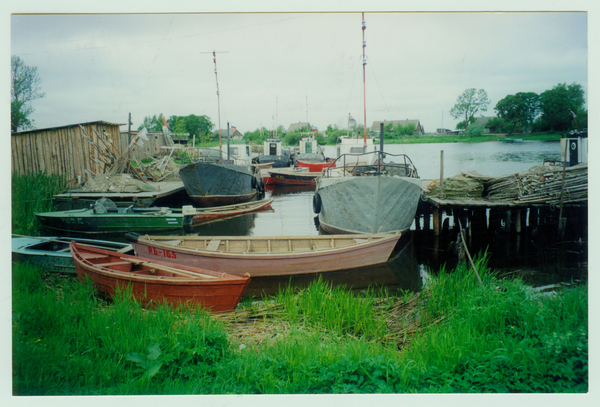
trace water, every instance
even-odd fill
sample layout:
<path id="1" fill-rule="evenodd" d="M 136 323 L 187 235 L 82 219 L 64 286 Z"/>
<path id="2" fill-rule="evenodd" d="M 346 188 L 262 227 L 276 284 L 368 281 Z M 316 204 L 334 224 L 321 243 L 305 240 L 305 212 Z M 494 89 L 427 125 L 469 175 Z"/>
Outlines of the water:
<path id="1" fill-rule="evenodd" d="M 422 179 L 432 179 L 440 177 L 440 151 L 444 150 L 444 178 L 466 171 L 476 171 L 484 175 L 497 176 L 519 172 L 543 163 L 544 159 L 560 160 L 560 142 L 531 142 L 518 143 L 493 142 L 468 144 L 462 143 L 396 145 L 385 146 L 385 151 L 394 154 L 407 154 L 416 166 Z M 587 278 L 587 237 L 584 248 L 573 236 L 571 241 L 559 243 L 545 241 L 540 248 L 539 238 L 526 233 L 521 236 L 505 236 L 499 231 L 474 239 L 473 247 L 483 250 L 488 249 L 491 267 L 505 274 L 520 277 L 533 285 L 543 285 Z M 452 267 L 459 260 L 452 248 L 457 236 L 455 232 L 450 231 L 435 238 L 431 231 L 420 231 L 412 230 L 399 244 L 387 264 L 359 269 L 322 274 L 325 280 L 357 289 L 371 285 L 384 286 L 391 290 L 419 290 L 426 274 L 436 272 L 442 266 Z M 319 235 L 318 219 L 312 209 L 312 198 L 315 190 L 311 187 L 276 187 L 267 189 L 265 198 L 273 197 L 272 210 L 249 214 L 204 225 L 194 232 L 205 236 L 216 235 L 243 236 L 280 236 Z M 315 276 L 308 275 L 289 278 L 253 279 L 248 292 L 259 296 L 261 292 L 273 293 L 281 286 L 289 284 L 300 286 L 308 284 Z M 326 146 L 324 150 L 327 157 L 334 154 L 335 146 Z"/>
<path id="2" fill-rule="evenodd" d="M 496 141 L 481 143 L 442 143 L 420 144 L 393 144 L 384 146 L 384 151 L 393 154 L 407 154 L 417 168 L 419 175 L 422 179 L 440 179 L 440 152 L 443 151 L 444 166 L 443 173 L 445 178 L 466 171 L 476 171 L 483 175 L 496 176 L 517 173 L 528 169 L 536 165 L 541 165 L 545 159 L 560 160 L 560 141 L 525 141 L 518 143 L 508 143 Z M 324 146 L 325 156 L 333 156 L 335 152 L 335 146 Z"/>

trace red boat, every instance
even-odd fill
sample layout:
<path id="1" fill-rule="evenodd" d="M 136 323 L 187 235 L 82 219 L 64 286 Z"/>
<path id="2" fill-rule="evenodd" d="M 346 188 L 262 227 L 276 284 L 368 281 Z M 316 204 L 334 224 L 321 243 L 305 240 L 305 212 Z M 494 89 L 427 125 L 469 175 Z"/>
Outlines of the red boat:
<path id="1" fill-rule="evenodd" d="M 87 275 L 101 294 L 110 296 L 115 294 L 117 286 L 121 288 L 130 287 L 133 297 L 145 306 L 161 303 L 176 304 L 198 304 L 212 312 L 234 310 L 250 280 L 247 274 L 243 277 L 165 262 L 143 259 L 138 257 L 78 244 L 72 240 L 70 248 L 75 264 L 78 279 L 83 282 Z"/>
<path id="2" fill-rule="evenodd" d="M 321 171 L 315 172 L 311 172 L 306 168 L 297 169 L 291 168 L 285 168 L 283 169 L 269 170 L 270 177 L 276 185 L 312 185 L 316 186 L 316 178 L 322 174 Z"/>
<path id="3" fill-rule="evenodd" d="M 335 160 L 328 159 L 323 162 L 312 161 L 297 159 L 297 166 L 300 168 L 307 168 L 311 172 L 321 172 L 323 169 L 331 167 L 329 166 L 335 167 L 335 163 L 331 163 Z"/>
<path id="4" fill-rule="evenodd" d="M 227 217 L 240 215 L 269 208 L 274 200 L 272 199 L 264 199 L 257 201 L 253 201 L 245 203 L 207 208 L 196 208 L 184 206 L 182 209 L 184 216 L 184 226 L 189 227 L 194 227 L 211 220 Z"/>

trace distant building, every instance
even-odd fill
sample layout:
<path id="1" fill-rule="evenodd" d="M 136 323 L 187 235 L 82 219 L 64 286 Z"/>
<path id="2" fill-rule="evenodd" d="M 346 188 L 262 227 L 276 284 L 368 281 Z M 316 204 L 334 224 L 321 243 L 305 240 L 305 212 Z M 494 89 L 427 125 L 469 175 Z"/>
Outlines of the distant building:
<path id="1" fill-rule="evenodd" d="M 316 127 L 310 125 L 310 123 L 306 122 L 297 122 L 299 123 L 294 123 L 289 126 L 287 132 L 288 133 L 296 131 L 298 131 L 303 128 L 313 131 L 317 131 Z"/>
<path id="2" fill-rule="evenodd" d="M 392 124 L 395 129 L 399 124 L 405 127 L 411 124 L 415 124 L 415 129 L 412 135 L 420 136 L 425 134 L 425 131 L 419 120 L 411 120 L 408 119 L 404 120 L 398 120 L 384 121 L 384 126 L 389 125 L 387 124 Z M 371 127 L 371 131 L 377 136 L 379 135 L 381 121 L 374 121 Z"/>
<path id="3" fill-rule="evenodd" d="M 480 116 L 482 117 L 477 117 L 475 118 L 476 120 L 475 124 L 480 125 L 483 129 L 483 133 L 486 134 L 491 132 L 490 128 L 488 127 L 488 123 L 490 120 L 496 118 L 494 117 L 486 117 Z"/>
<path id="4" fill-rule="evenodd" d="M 234 127 L 230 127 L 229 131 L 230 139 L 230 140 L 235 141 L 239 141 L 243 140 L 243 134 Z M 227 129 L 223 129 L 220 131 L 221 135 L 221 139 L 223 140 L 227 140 Z M 219 132 L 218 130 L 211 135 L 212 139 L 219 139 Z"/>

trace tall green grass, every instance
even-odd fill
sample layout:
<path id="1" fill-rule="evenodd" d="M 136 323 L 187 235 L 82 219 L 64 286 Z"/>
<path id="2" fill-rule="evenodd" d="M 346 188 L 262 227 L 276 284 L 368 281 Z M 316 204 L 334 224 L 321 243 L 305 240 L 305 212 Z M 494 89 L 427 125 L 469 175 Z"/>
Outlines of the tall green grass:
<path id="1" fill-rule="evenodd" d="M 73 279 L 44 274 L 40 269 L 20 263 L 13 263 L 13 393 L 22 395 L 225 394 L 279 394 L 497 392 L 586 392 L 588 388 L 588 305 L 587 286 L 578 286 L 558 292 L 552 296 L 541 296 L 519 281 L 497 279 L 487 267 L 486 257 L 475 259 L 484 286 L 479 284 L 471 270 L 461 263 L 454 271 L 442 271 L 420 295 L 416 316 L 424 327 L 410 341 L 410 346 L 401 350 L 395 344 L 381 340 L 389 316 L 385 307 L 373 307 L 375 292 L 357 294 L 317 281 L 303 291 L 290 288 L 265 301 L 277 312 L 274 320 L 261 322 L 286 324 L 288 330 L 259 344 L 251 344 L 245 339 L 234 339 L 221 321 L 198 309 L 162 307 L 149 311 L 144 309 L 125 292 L 118 293 L 113 301 L 107 303 L 95 296 L 93 287 Z"/>
<path id="2" fill-rule="evenodd" d="M 11 179 L 12 225 L 12 233 L 17 234 L 34 236 L 39 235 L 41 226 L 34 215 L 35 212 L 46 212 L 54 210 L 51 196 L 65 192 L 67 188 L 67 179 L 66 175 L 62 175 L 48 174 L 44 172 L 33 174 L 28 174 L 20 175 L 13 171 Z"/>

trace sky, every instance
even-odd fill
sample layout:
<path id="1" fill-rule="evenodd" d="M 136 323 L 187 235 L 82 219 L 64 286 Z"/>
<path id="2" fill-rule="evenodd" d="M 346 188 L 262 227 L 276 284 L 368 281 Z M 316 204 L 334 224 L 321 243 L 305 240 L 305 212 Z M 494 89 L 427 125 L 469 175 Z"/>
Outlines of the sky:
<path id="1" fill-rule="evenodd" d="M 259 12 L 225 12 L 140 14 L 156 10 L 140 7 L 138 12 L 105 14 L 114 10 L 91 9 L 91 14 L 37 15 L 30 10 L 28 14 L 10 16 L 10 53 L 20 57 L 27 65 L 37 67 L 45 97 L 33 102 L 35 127 L 44 128 L 98 120 L 126 124 L 130 112 L 135 130 L 146 116 L 162 114 L 166 116 L 207 115 L 217 127 L 234 126 L 243 133 L 263 127 L 269 129 L 307 121 L 324 131 L 329 125 L 347 128 L 349 114 L 360 124 L 364 123 L 363 89 L 366 89 L 366 123 L 370 126 L 374 121 L 418 119 L 428 133 L 441 127 L 453 129 L 460 120 L 452 118 L 449 111 L 467 88 L 485 89 L 491 102 L 487 110 L 476 115 L 495 116 L 494 105 L 505 96 L 521 92 L 541 93 L 561 83 L 579 83 L 588 95 L 588 12 L 541 11 L 524 12 L 517 7 L 500 12 L 467 10 L 408 12 L 390 8 L 374 9 L 365 13 L 366 68 L 363 88 L 363 37 L 361 13 L 353 9 L 313 9 L 321 12 Z M 64 8 L 56 7 L 56 13 L 65 13 Z M 216 54 L 216 76 L 212 51 Z M 569 7 L 561 10 L 586 10 Z"/>

